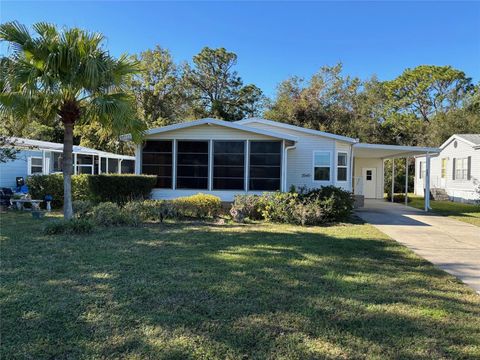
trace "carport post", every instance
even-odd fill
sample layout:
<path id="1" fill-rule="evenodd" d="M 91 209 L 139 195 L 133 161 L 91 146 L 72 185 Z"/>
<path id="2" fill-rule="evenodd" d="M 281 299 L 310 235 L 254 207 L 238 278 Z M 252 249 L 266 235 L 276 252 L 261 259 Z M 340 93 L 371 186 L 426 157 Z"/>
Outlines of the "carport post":
<path id="1" fill-rule="evenodd" d="M 427 151 L 426 158 L 426 165 L 425 184 L 425 188 L 424 201 L 425 211 L 428 211 L 430 208 L 430 155 Z"/>
<path id="2" fill-rule="evenodd" d="M 395 165 L 394 158 L 392 158 L 392 174 L 391 191 L 391 202 L 394 202 L 394 185 L 395 169 Z"/>
<path id="3" fill-rule="evenodd" d="M 408 205 L 408 162 L 409 158 L 407 157 L 406 156 L 405 178 L 405 205 Z"/>

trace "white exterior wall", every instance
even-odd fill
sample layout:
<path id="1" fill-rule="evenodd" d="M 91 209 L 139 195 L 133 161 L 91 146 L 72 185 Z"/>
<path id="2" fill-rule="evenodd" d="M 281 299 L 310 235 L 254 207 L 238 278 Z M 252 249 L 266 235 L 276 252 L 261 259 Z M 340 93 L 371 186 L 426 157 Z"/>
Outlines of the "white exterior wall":
<path id="1" fill-rule="evenodd" d="M 341 182 L 336 181 L 337 177 L 337 152 L 342 151 L 347 153 L 347 163 L 350 163 L 351 151 L 351 144 L 333 139 L 316 135 L 312 135 L 299 131 L 277 127 L 260 123 L 253 122 L 247 124 L 250 127 L 289 134 L 298 137 L 298 141 L 295 148 L 287 152 L 287 189 L 293 185 L 298 189 L 299 187 L 314 188 L 329 185 L 334 185 L 343 188 L 347 190 L 351 190 L 351 181 Z M 331 172 L 330 181 L 315 181 L 313 174 L 313 155 L 315 151 L 326 151 L 330 152 L 331 164 Z M 347 179 L 350 179 L 350 169 L 347 170 Z"/>
<path id="2" fill-rule="evenodd" d="M 475 150 L 470 144 L 466 143 L 460 139 L 455 139 L 448 144 L 437 156 L 431 158 L 431 175 L 430 188 L 440 188 L 445 189 L 451 200 L 460 202 L 476 200 L 480 200 L 480 194 L 476 191 L 480 185 L 480 149 Z M 457 179 L 453 180 L 453 158 L 465 158 L 471 156 L 471 180 Z M 420 179 L 420 162 L 426 162 L 425 157 L 418 157 L 415 161 L 415 195 L 424 196 L 424 179 Z M 441 178 L 441 162 L 443 158 L 447 159 L 447 172 L 445 180 Z M 457 148 L 454 147 L 454 141 L 457 141 Z"/>
<path id="3" fill-rule="evenodd" d="M 376 168 L 376 199 L 383 199 L 384 195 L 384 173 L 383 160 L 379 158 L 359 158 L 355 157 L 354 162 L 354 174 L 355 178 L 362 178 L 363 174 L 362 169 L 365 168 Z M 363 189 L 359 189 L 357 185 L 354 190 L 355 195 L 363 195 Z M 362 186 L 364 180 L 362 179 L 359 186 Z"/>

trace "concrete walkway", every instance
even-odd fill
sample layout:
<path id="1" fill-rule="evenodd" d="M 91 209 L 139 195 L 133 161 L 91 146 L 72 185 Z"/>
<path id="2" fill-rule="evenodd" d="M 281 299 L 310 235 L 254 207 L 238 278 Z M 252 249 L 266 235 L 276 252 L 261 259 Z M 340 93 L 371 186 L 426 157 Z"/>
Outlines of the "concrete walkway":
<path id="1" fill-rule="evenodd" d="M 365 207 L 357 210 L 357 215 L 403 245 L 411 249 L 416 253 L 445 271 L 455 276 L 474 289 L 480 294 L 480 228 L 476 226 L 445 217 L 429 213 L 399 204 L 394 204 L 379 200 L 365 200 Z"/>

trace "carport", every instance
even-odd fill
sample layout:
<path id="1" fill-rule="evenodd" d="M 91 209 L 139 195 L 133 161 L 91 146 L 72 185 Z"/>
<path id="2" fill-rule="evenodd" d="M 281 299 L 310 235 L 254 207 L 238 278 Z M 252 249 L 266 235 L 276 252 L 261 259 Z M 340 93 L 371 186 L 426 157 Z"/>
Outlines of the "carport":
<path id="1" fill-rule="evenodd" d="M 352 181 L 354 194 L 362 196 L 366 199 L 383 199 L 384 191 L 385 160 L 391 159 L 392 161 L 391 203 L 394 201 L 395 171 L 395 162 L 402 161 L 408 164 L 409 158 L 417 156 L 425 156 L 426 160 L 425 188 L 425 194 L 430 194 L 430 156 L 439 152 L 438 148 L 406 146 L 361 143 L 357 143 L 353 145 Z M 408 187 L 408 166 L 406 166 L 405 189 L 405 203 L 407 203 Z M 430 208 L 430 200 L 429 196 L 425 196 L 425 212 Z"/>

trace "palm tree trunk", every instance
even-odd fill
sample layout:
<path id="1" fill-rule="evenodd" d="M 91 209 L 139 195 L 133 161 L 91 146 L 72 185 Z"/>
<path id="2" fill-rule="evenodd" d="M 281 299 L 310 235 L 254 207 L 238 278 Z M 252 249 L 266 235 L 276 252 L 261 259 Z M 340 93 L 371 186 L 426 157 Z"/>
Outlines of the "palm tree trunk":
<path id="1" fill-rule="evenodd" d="M 71 179 L 73 167 L 72 161 L 73 147 L 73 133 L 74 123 L 70 121 L 64 121 L 64 137 L 63 160 L 63 171 L 64 193 L 64 218 L 69 219 L 73 218 L 72 196 L 72 192 Z"/>

